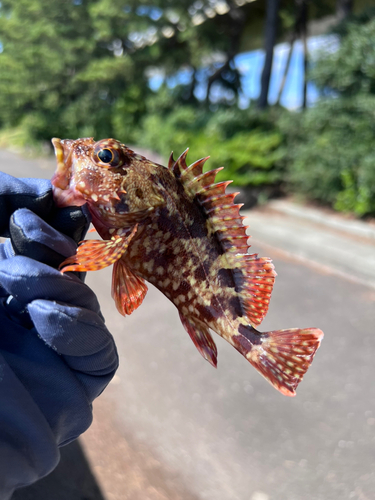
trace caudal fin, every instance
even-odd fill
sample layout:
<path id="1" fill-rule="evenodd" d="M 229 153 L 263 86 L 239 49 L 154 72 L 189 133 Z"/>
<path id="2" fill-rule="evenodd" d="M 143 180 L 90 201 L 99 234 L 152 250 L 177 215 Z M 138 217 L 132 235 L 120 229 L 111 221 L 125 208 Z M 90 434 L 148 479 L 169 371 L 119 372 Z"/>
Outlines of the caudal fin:
<path id="1" fill-rule="evenodd" d="M 295 396 L 295 391 L 309 367 L 324 335 L 322 331 L 316 328 L 299 329 L 295 328 L 258 334 L 258 342 L 254 344 L 254 333 L 252 336 L 252 342 L 240 341 L 236 347 L 263 376 L 269 382 L 284 395 L 289 396 Z"/>

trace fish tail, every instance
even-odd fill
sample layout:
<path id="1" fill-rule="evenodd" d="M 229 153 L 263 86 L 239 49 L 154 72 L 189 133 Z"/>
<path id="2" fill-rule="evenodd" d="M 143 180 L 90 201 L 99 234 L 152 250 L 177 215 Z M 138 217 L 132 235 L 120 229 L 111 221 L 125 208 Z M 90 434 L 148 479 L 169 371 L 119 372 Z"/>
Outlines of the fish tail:
<path id="1" fill-rule="evenodd" d="M 324 335 L 320 329 L 314 328 L 299 329 L 295 328 L 260 333 L 250 326 L 246 327 L 241 325 L 239 329 L 239 334 L 232 337 L 234 347 L 245 356 L 266 380 L 284 395 L 289 396 L 295 396 L 297 387 L 310 365 Z"/>

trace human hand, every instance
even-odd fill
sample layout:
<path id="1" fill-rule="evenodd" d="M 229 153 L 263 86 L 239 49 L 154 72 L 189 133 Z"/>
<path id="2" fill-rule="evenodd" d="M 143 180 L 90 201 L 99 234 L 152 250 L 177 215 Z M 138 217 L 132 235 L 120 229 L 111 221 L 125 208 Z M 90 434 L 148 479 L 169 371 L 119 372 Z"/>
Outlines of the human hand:
<path id="1" fill-rule="evenodd" d="M 38 179 L 16 179 L 0 173 L 0 235 L 10 238 L 0 246 L 0 426 L 0 492 L 5 498 L 15 487 L 31 483 L 49 472 L 57 465 L 59 455 L 56 447 L 70 442 L 87 429 L 92 419 L 91 403 L 102 391 L 113 376 L 118 366 L 118 358 L 113 339 L 105 326 L 95 294 L 73 273 L 61 274 L 56 268 L 67 257 L 75 253 L 77 242 L 83 238 L 88 226 L 88 219 L 84 211 L 78 207 L 58 209 L 54 206 L 50 182 Z"/>

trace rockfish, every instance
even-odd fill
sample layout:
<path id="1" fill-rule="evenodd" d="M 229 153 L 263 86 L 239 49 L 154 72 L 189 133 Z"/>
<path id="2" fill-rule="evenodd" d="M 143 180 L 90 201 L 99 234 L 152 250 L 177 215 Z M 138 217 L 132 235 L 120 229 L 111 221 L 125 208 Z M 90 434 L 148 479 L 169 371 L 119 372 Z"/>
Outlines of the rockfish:
<path id="1" fill-rule="evenodd" d="M 86 240 L 81 243 L 75 255 L 65 260 L 61 266 L 62 271 L 94 271 L 113 264 L 112 295 L 120 314 L 129 315 L 142 303 L 147 291 L 146 281 L 152 283 L 177 307 L 182 323 L 198 350 L 215 367 L 217 363 L 217 349 L 209 330 L 216 332 L 236 349 L 283 395 L 294 396 L 296 388 L 310 365 L 324 333 L 316 328 L 299 329 L 295 328 L 260 333 L 256 328 L 266 315 L 276 274 L 271 259 L 248 253 L 246 228 L 239 213 L 240 205 L 234 203 L 235 194 L 225 192 L 228 182 L 214 183 L 218 169 L 203 173 L 203 166 L 208 158 L 201 159 L 188 166 L 186 162 L 187 150 L 175 161 L 171 153 L 167 167 L 155 163 L 136 153 L 117 140 L 107 139 L 96 142 L 91 138 L 72 140 L 61 140 L 56 138 L 52 140 L 57 158 L 57 169 L 52 179 L 55 200 L 58 206 L 82 205 L 87 203 L 94 227 L 103 240 Z"/>

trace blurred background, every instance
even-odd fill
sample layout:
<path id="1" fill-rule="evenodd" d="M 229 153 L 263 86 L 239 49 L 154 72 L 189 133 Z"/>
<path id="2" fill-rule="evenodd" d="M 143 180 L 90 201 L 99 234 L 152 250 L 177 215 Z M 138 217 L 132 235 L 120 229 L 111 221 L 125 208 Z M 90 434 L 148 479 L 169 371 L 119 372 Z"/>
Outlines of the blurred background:
<path id="1" fill-rule="evenodd" d="M 220 363 L 217 372 L 200 358 L 180 324 L 175 307 L 151 286 L 143 306 L 126 320 L 117 314 L 110 298 L 110 269 L 88 275 L 88 282 L 98 294 L 109 329 L 115 336 L 122 364 L 116 377 L 94 406 L 95 422 L 79 443 L 63 448 L 61 466 L 47 479 L 15 494 L 15 499 L 88 500 L 147 499 L 321 500 L 348 499 L 371 500 L 375 494 L 375 390 L 374 386 L 375 216 L 375 2 L 362 0 L 141 0 L 0 0 L 0 169 L 17 176 L 51 177 L 54 168 L 50 138 L 114 137 L 163 163 L 173 149 L 176 157 L 189 146 L 189 160 L 211 155 L 206 168 L 224 167 L 217 180 L 232 179 L 245 206 L 254 250 L 273 259 L 278 273 L 269 314 L 261 329 L 316 326 L 324 330 L 326 338 L 295 399 L 284 398 L 268 386 L 232 348 L 216 336 Z"/>
<path id="2" fill-rule="evenodd" d="M 150 148 L 166 158 L 173 149 L 177 155 L 189 146 L 193 158 L 211 155 L 210 169 L 225 164 L 226 170 L 220 175 L 233 179 L 237 185 L 250 187 L 261 200 L 279 193 L 296 193 L 341 210 L 363 216 L 375 213 L 373 139 L 375 103 L 374 36 L 375 24 L 373 2 L 362 0 L 287 1 L 245 0 L 160 0 L 154 1 L 96 0 L 49 1 L 37 0 L 2 0 L 0 11 L 0 146 L 48 144 L 51 137 L 117 137 L 129 144 Z"/>

